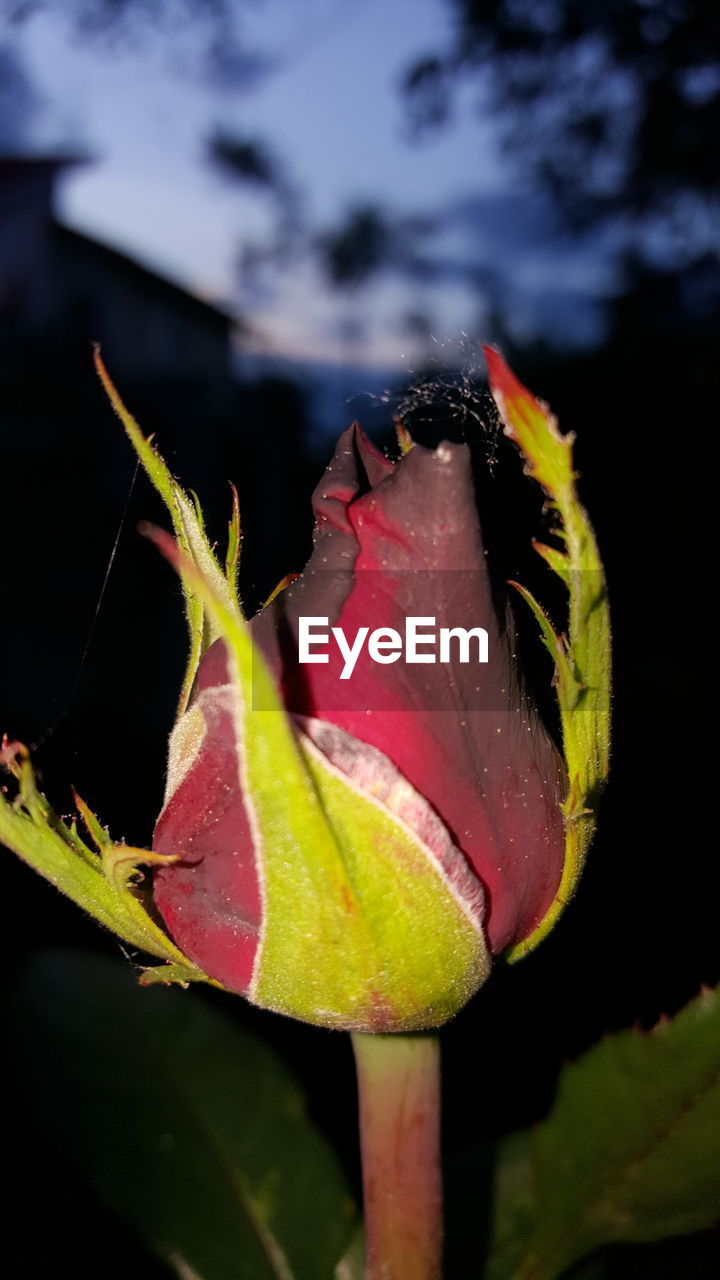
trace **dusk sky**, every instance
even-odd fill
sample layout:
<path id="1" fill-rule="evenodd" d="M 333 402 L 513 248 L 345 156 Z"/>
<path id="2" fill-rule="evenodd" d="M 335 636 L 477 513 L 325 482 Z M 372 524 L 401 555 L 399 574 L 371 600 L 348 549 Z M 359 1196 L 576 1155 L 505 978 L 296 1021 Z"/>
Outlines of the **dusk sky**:
<path id="1" fill-rule="evenodd" d="M 451 8 L 440 0 L 302 0 L 261 0 L 240 7 L 244 49 L 259 54 L 266 67 L 246 88 L 221 88 L 204 66 L 199 28 L 187 22 L 164 39 L 140 23 L 126 44 L 80 37 L 63 8 L 49 8 L 0 34 L 0 41 L 17 56 L 36 92 L 35 110 L 6 94 L 3 142 L 14 129 L 21 147 L 37 150 L 71 146 L 93 159 L 64 178 L 59 212 L 66 222 L 121 249 L 208 299 L 229 303 L 250 322 L 257 350 L 289 356 L 403 367 L 427 353 L 427 340 L 409 337 L 401 318 L 409 313 L 428 316 L 435 353 L 452 362 L 469 340 L 493 336 L 481 293 L 461 278 L 468 263 L 491 277 L 512 331 L 522 341 L 540 336 L 583 344 L 600 336 L 602 300 L 614 289 L 613 257 L 618 247 L 597 237 L 564 244 L 549 202 L 523 189 L 500 150 L 498 129 L 489 111 L 480 109 L 478 83 L 461 88 L 450 126 L 412 143 L 399 81 L 416 58 L 443 47 L 450 29 Z M 258 292 L 239 289 L 237 262 L 241 247 L 271 235 L 276 208 L 267 192 L 230 181 L 206 159 L 206 140 L 217 129 L 266 142 L 300 197 L 303 219 L 313 231 L 335 226 L 355 203 L 378 202 L 393 213 L 443 214 L 443 230 L 434 237 L 431 251 L 443 264 L 440 283 L 411 282 L 387 274 L 354 293 L 331 292 L 307 256 L 266 280 Z"/>
<path id="2" fill-rule="evenodd" d="M 25 128 L 25 144 L 35 148 L 69 143 L 93 155 L 94 163 L 67 176 L 60 211 L 67 222 L 127 251 L 209 298 L 238 301 L 234 267 L 242 237 L 263 235 L 271 221 L 269 197 L 231 183 L 207 164 L 202 141 L 217 126 L 267 140 L 300 190 L 307 219 L 317 226 L 332 225 L 355 200 L 378 199 L 401 211 L 432 210 L 472 189 L 476 194 L 502 191 L 507 180 L 497 154 L 492 123 L 479 120 L 468 96 L 453 127 L 421 143 L 410 144 L 398 84 L 404 68 L 443 39 L 450 17 L 441 0 L 416 0 L 390 5 L 381 0 L 308 0 L 301 7 L 289 0 L 267 0 L 249 7 L 243 26 L 249 47 L 265 55 L 271 65 L 254 88 L 225 92 L 200 70 L 189 28 L 166 49 L 155 35 L 124 51 L 81 41 L 66 20 L 44 12 L 12 33 L 12 41 L 41 101 Z M 422 287 L 385 281 L 350 301 L 328 295 L 309 266 L 286 273 L 274 296 L 253 300 L 252 320 L 268 349 L 331 358 L 340 354 L 336 320 L 355 311 L 372 315 L 371 338 L 354 354 L 372 362 L 397 363 L 408 345 L 398 331 L 397 311 L 431 308 L 439 340 L 452 340 L 478 319 L 478 300 L 464 285 L 446 285 L 426 295 Z"/>

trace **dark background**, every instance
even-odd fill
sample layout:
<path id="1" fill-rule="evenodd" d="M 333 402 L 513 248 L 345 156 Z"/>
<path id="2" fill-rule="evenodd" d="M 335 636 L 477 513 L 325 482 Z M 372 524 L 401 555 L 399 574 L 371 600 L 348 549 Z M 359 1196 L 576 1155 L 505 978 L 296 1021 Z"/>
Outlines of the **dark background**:
<path id="1" fill-rule="evenodd" d="M 620 290 L 607 307 L 605 339 L 586 349 L 510 342 L 500 303 L 489 337 L 501 340 L 522 379 L 553 406 L 564 429 L 576 430 L 581 494 L 593 520 L 607 568 L 615 642 L 614 760 L 595 844 L 577 896 L 548 942 L 513 969 L 499 965 L 488 985 L 443 1033 L 446 1089 L 445 1138 L 448 1152 L 533 1122 L 548 1109 L 558 1069 L 610 1029 L 652 1025 L 718 979 L 715 781 L 710 700 L 717 684 L 714 624 L 719 310 L 717 245 L 694 244 L 693 226 L 717 210 L 720 35 L 716 8 L 709 4 L 477 4 L 455 1 L 457 45 L 410 71 L 404 92 L 416 126 L 453 128 L 445 114 L 459 77 L 491 73 L 510 145 L 571 235 L 631 218 L 641 247 L 644 222 L 665 211 L 679 222 L 683 251 L 654 264 L 628 248 Z M 72 782 L 119 838 L 148 846 L 161 800 L 165 747 L 182 671 L 185 640 L 179 591 L 173 575 L 135 531 L 141 517 L 167 522 L 143 476 L 138 478 L 125 505 L 135 462 L 90 370 L 90 330 L 56 347 L 0 339 L 0 419 L 5 556 L 0 721 L 9 735 L 30 743 L 44 787 L 61 812 L 69 811 Z M 302 569 L 311 536 L 310 493 L 329 451 L 313 437 L 301 391 L 286 379 L 235 382 L 215 417 L 205 415 L 199 451 L 194 400 L 179 368 L 175 378 L 136 380 L 122 391 L 185 485 L 198 488 L 215 537 L 224 536 L 230 478 L 239 485 L 244 531 L 242 594 L 253 609 L 286 571 Z M 79 1178 L 40 1132 L 13 1082 L 7 1086 L 11 1185 L 6 1243 L 22 1250 L 24 1276 L 68 1264 L 77 1278 L 166 1275 L 100 1205 L 88 1237 L 71 1212 Z M 481 509 L 497 578 L 514 577 L 547 596 L 547 571 L 533 561 L 528 538 L 546 528 L 539 495 L 527 494 L 513 451 L 477 425 L 494 419 L 481 385 L 429 371 L 431 390 L 406 397 L 400 384 L 391 403 L 420 440 L 469 439 L 476 451 Z M 295 1025 L 211 992 L 205 997 L 268 1038 L 290 1061 L 307 1088 L 313 1114 L 337 1144 L 356 1186 L 358 1178 L 352 1064 L 346 1037 Z M 81 946 L 115 956 L 119 946 L 12 857 L 4 857 L 4 977 L 39 945 Z M 646 1248 L 616 1248 L 605 1259 L 610 1277 L 716 1275 L 720 1248 L 711 1234 Z M 632 71 L 639 105 L 633 116 L 604 101 L 599 85 L 555 74 L 589 32 L 603 37 L 615 64 Z M 330 277 L 384 271 L 396 240 L 366 223 L 340 227 L 327 247 Z M 530 660 L 550 716 L 546 671 L 541 658 Z M 100 589 L 119 528 L 119 542 L 100 607 Z M 374 433 L 381 443 L 392 441 L 390 420 Z M 703 91 L 682 94 L 692 70 Z M 521 619 L 525 646 L 535 648 L 532 628 Z"/>

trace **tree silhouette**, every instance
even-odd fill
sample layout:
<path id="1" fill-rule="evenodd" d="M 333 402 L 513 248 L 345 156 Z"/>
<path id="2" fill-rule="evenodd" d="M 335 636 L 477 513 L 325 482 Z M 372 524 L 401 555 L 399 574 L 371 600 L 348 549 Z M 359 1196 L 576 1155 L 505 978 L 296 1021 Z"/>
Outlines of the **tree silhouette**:
<path id="1" fill-rule="evenodd" d="M 170 58 L 175 56 L 178 37 L 191 33 L 193 43 L 192 60 L 196 69 L 205 73 L 215 81 L 237 88 L 251 88 L 269 68 L 269 58 L 259 50 L 250 46 L 243 30 L 243 16 L 247 11 L 256 9 L 255 0 L 62 0 L 62 16 L 73 28 L 78 38 L 90 42 L 96 41 L 106 46 L 121 45 L 132 47 L 153 37 L 162 39 Z M 56 11 L 59 7 L 50 0 L 0 0 L 0 20 L 4 19 L 9 27 L 22 25 L 43 11 Z"/>
<path id="2" fill-rule="evenodd" d="M 414 127 L 419 130 L 447 123 L 458 83 L 468 77 L 479 85 L 500 123 L 506 147 L 522 171 L 552 189 L 572 219 L 594 218 L 609 212 L 638 216 L 687 213 L 690 204 L 718 196 L 717 154 L 720 141 L 720 10 L 714 0 L 447 0 L 453 12 L 453 34 L 446 50 L 422 58 L 408 71 L 404 83 Z"/>

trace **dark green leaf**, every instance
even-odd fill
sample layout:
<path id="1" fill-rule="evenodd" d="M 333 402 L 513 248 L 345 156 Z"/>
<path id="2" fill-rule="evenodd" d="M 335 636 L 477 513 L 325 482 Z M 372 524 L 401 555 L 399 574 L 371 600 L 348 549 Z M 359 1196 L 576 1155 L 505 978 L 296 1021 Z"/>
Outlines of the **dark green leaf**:
<path id="1" fill-rule="evenodd" d="M 453 1154 L 448 1161 L 445 1180 L 446 1202 L 446 1260 L 448 1275 L 456 1280 L 509 1280 L 524 1254 L 526 1243 L 534 1223 L 534 1208 L 531 1181 L 529 1133 L 522 1132 L 494 1141 L 488 1141 Z"/>
<path id="2" fill-rule="evenodd" d="M 301 1095 L 287 1069 L 266 1046 L 190 993 L 158 987 L 139 989 L 129 967 L 81 954 L 47 953 L 27 968 L 13 994 L 9 1024 L 22 1082 L 31 1093 L 32 1109 L 93 1182 L 102 1198 L 131 1224 L 148 1245 L 182 1275 L 217 1280 L 329 1280 L 353 1230 L 354 1210 L 332 1151 L 308 1121 Z"/>
<path id="3" fill-rule="evenodd" d="M 522 1259 L 513 1266 L 504 1251 L 513 1214 L 522 1209 L 524 1190 L 506 1196 L 496 1228 L 496 1252 L 489 1272 L 495 1280 L 555 1280 L 575 1261 L 612 1242 L 650 1242 L 707 1228 L 720 1217 L 720 994 L 705 991 L 672 1021 L 664 1021 L 651 1033 L 627 1031 L 608 1037 L 563 1072 L 552 1112 L 530 1137 L 530 1182 L 534 1203 L 533 1223 Z"/>
<path id="4" fill-rule="evenodd" d="M 336 1267 L 333 1280 L 364 1280 L 366 1260 L 364 1230 L 360 1227 L 353 1237 L 348 1247 Z"/>
<path id="5" fill-rule="evenodd" d="M 494 1188 L 490 1219 L 491 1244 L 484 1280 L 505 1280 L 513 1274 L 523 1255 L 534 1222 L 535 1210 L 528 1134 L 517 1133 L 497 1143 Z"/>

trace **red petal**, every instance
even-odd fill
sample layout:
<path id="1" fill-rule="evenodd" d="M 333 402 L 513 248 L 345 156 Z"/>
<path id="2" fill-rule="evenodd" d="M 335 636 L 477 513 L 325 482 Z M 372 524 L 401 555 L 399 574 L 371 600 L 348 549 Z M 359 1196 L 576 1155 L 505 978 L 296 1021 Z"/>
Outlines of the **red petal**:
<path id="1" fill-rule="evenodd" d="M 345 434 L 341 463 L 336 452 L 330 486 L 323 480 L 316 491 L 317 534 L 315 550 L 303 576 L 253 622 L 253 632 L 283 680 L 288 710 L 328 720 L 382 751 L 435 809 L 485 885 L 489 898 L 488 935 L 495 953 L 527 936 L 547 911 L 560 879 L 565 852 L 560 802 L 565 789 L 560 757 L 522 691 L 511 643 L 498 624 L 486 571 L 467 447 L 444 444 L 433 453 L 416 445 L 386 477 L 363 491 L 358 477 L 358 431 L 352 443 Z M 375 665 L 364 652 L 349 680 L 339 680 L 343 663 L 333 643 L 328 665 L 298 665 L 294 653 L 299 615 L 326 616 L 352 639 L 359 626 L 403 628 L 406 615 L 434 616 L 438 626 L 484 626 L 490 638 L 488 664 Z M 337 503 L 329 535 L 323 503 Z"/>
<path id="2" fill-rule="evenodd" d="M 236 694 L 234 686 L 228 684 L 224 646 L 218 641 L 202 665 L 202 687 L 194 705 L 201 710 L 207 727 L 198 753 L 164 808 L 156 826 L 153 848 L 158 853 L 179 855 L 182 861 L 154 873 L 154 900 L 169 930 L 184 953 L 225 986 L 242 994 L 250 983 L 262 914 L 261 900 L 250 825 L 243 801 L 233 705 Z"/>

